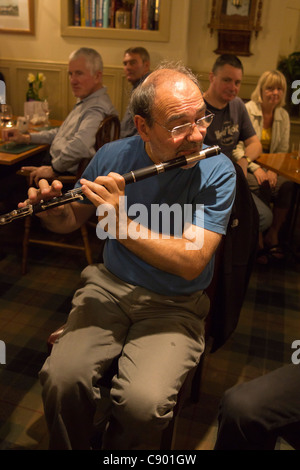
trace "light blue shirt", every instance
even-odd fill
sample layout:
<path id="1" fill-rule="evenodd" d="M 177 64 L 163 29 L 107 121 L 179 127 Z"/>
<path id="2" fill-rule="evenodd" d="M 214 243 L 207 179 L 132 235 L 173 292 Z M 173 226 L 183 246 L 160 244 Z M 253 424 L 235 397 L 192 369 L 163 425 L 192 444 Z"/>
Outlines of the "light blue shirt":
<path id="1" fill-rule="evenodd" d="M 198 226 L 221 234 L 225 234 L 235 194 L 235 186 L 236 176 L 233 164 L 223 153 L 221 155 L 201 160 L 193 167 L 189 169 L 178 168 L 156 175 L 135 183 L 126 185 L 125 190 L 128 211 L 137 206 L 132 205 L 137 204 L 141 205 L 147 209 L 149 229 L 153 229 L 154 219 L 151 212 L 152 206 L 166 204 L 169 208 L 174 204 L 179 204 L 183 214 L 185 205 L 192 207 L 192 223 Z M 109 271 L 126 282 L 141 286 L 163 295 L 186 295 L 206 288 L 212 280 L 214 262 L 213 258 L 195 280 L 188 281 L 179 276 L 165 272 L 145 262 L 114 239 L 107 239 L 104 250 L 104 264 Z M 106 175 L 111 171 L 122 174 L 153 164 L 144 148 L 144 143 L 139 135 L 107 144 L 99 150 L 84 172 L 83 177 L 93 182 L 98 175 Z M 179 233 L 183 225 L 182 221 L 178 230 L 175 221 L 173 228 Z"/>

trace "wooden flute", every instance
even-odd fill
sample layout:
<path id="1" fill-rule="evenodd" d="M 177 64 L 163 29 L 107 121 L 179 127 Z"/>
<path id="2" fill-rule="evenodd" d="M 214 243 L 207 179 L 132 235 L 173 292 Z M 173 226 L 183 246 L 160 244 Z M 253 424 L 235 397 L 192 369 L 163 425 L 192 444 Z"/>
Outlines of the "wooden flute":
<path id="1" fill-rule="evenodd" d="M 177 157 L 175 159 L 160 163 L 151 165 L 137 170 L 131 171 L 122 175 L 126 184 L 131 184 L 152 176 L 169 171 L 176 168 L 185 166 L 206 158 L 220 154 L 221 151 L 219 146 L 212 146 L 204 149 L 199 152 L 190 155 Z M 39 213 L 77 200 L 83 200 L 85 197 L 81 188 L 77 188 L 68 191 L 61 195 L 53 198 L 47 201 L 40 201 L 39 203 L 32 205 L 30 204 L 26 207 L 14 210 L 4 215 L 0 216 L 0 225 L 6 224 L 16 219 Z"/>

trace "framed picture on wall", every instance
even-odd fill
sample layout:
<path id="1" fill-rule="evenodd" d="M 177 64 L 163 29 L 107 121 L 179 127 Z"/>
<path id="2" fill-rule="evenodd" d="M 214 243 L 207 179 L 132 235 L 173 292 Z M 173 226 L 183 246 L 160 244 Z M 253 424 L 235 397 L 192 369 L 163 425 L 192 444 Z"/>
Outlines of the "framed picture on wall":
<path id="1" fill-rule="evenodd" d="M 30 34 L 34 34 L 34 0 L 0 0 L 0 34 L 3 33 Z"/>

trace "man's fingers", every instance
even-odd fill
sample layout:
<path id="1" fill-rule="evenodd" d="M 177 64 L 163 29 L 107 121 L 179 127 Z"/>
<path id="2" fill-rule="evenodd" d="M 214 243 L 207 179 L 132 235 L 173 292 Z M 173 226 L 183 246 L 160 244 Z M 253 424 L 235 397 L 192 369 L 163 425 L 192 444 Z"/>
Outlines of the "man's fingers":
<path id="1" fill-rule="evenodd" d="M 22 167 L 21 170 L 24 171 L 32 171 L 37 169 L 37 167 L 35 166 L 24 166 L 26 167 Z"/>

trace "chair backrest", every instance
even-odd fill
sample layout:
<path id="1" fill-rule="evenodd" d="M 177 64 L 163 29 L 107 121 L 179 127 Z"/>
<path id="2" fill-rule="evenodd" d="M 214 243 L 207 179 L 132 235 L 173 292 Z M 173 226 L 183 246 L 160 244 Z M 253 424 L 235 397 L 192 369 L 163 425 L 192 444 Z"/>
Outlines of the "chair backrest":
<path id="1" fill-rule="evenodd" d="M 120 122 L 119 118 L 115 115 L 110 115 L 103 119 L 103 120 L 100 124 L 96 134 L 95 150 L 97 151 L 100 148 L 106 143 L 119 139 L 120 133 Z"/>

